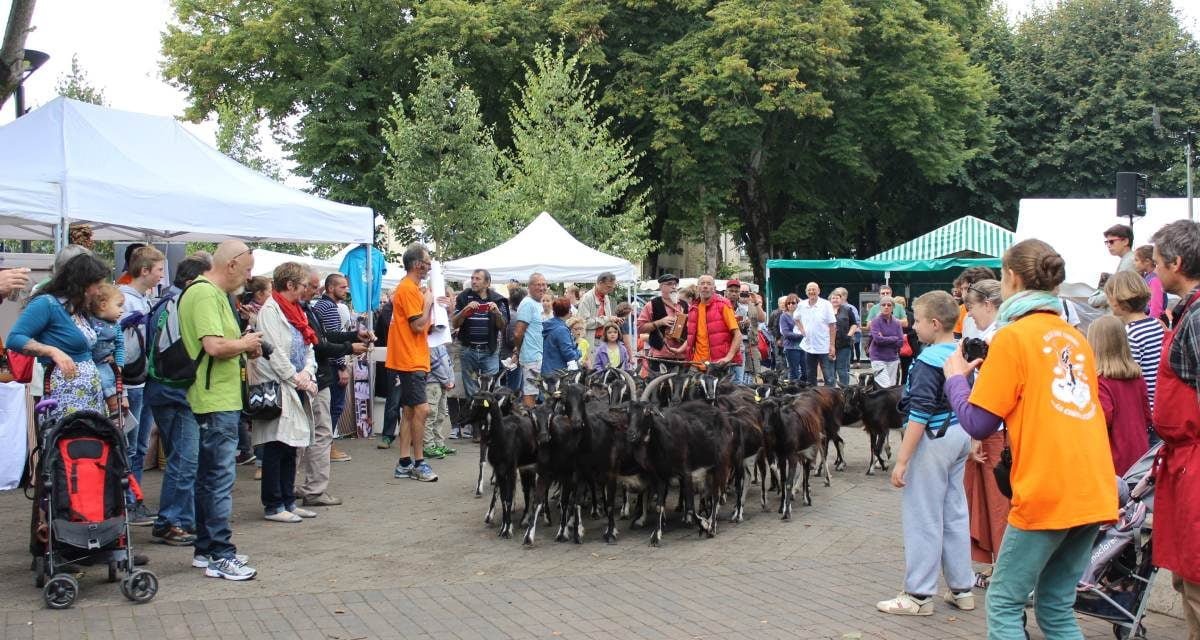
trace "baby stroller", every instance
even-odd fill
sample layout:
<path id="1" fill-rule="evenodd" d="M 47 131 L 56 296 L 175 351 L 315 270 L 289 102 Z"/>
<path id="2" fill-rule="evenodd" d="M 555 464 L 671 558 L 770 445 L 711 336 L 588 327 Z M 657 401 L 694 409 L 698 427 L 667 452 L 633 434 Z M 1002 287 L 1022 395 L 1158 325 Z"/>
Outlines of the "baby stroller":
<path id="1" fill-rule="evenodd" d="M 1141 623 L 1145 615 L 1151 587 L 1158 569 L 1152 563 L 1152 533 L 1148 517 L 1153 511 L 1153 462 L 1160 448 L 1160 443 L 1137 460 L 1118 482 L 1119 499 L 1121 507 L 1118 522 L 1102 528 L 1094 546 L 1089 564 L 1077 588 L 1077 599 L 1074 607 L 1077 612 L 1110 621 L 1117 640 L 1147 638 Z"/>
<path id="2" fill-rule="evenodd" d="M 119 588 L 125 597 L 137 603 L 150 602 L 158 591 L 158 579 L 152 572 L 135 568 L 127 514 L 126 489 L 132 491 L 136 499 L 141 499 L 141 490 L 129 469 L 125 438 L 120 428 L 97 412 L 80 410 L 51 423 L 47 416 L 58 404 L 53 400 L 44 400 L 35 407 L 39 420 L 39 457 L 31 484 L 34 489 L 30 547 L 35 585 L 42 589 L 46 606 L 52 609 L 70 608 L 78 596 L 79 584 L 69 565 L 107 564 L 109 582 L 116 582 L 123 573 Z"/>

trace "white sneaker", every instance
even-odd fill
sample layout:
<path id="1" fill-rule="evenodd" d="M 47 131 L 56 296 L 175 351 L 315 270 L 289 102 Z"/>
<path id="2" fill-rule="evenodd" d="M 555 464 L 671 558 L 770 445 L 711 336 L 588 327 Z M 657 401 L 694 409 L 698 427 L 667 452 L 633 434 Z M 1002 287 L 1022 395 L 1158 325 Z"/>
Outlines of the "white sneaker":
<path id="1" fill-rule="evenodd" d="M 304 519 L 313 518 L 317 517 L 317 513 L 313 511 L 297 507 L 291 508 L 291 513 Z"/>
<path id="2" fill-rule="evenodd" d="M 971 591 L 956 593 L 952 591 L 947 591 L 943 598 L 945 602 L 963 611 L 971 611 L 975 609 L 975 604 L 974 597 Z"/>
<path id="3" fill-rule="evenodd" d="M 197 568 L 207 568 L 210 563 L 209 559 L 206 555 L 200 554 L 193 555 L 192 563 L 192 567 Z M 244 554 L 236 554 L 235 556 L 238 561 L 244 564 L 244 563 L 248 562 L 248 556 Z"/>
<path id="4" fill-rule="evenodd" d="M 901 593 L 895 598 L 878 602 L 876 606 L 879 611 L 895 615 L 918 616 L 928 616 L 933 614 L 933 601 L 930 596 L 923 599 L 917 599 L 907 593 Z"/>
<path id="5" fill-rule="evenodd" d="M 302 521 L 301 517 L 289 511 L 281 511 L 274 514 L 265 515 L 264 518 L 269 521 L 284 523 L 298 523 Z"/>
<path id="6" fill-rule="evenodd" d="M 221 578 L 229 580 L 238 581 L 249 580 L 256 576 L 256 570 L 248 566 L 243 562 L 234 557 L 222 559 L 209 563 L 205 570 L 205 575 L 208 577 Z"/>

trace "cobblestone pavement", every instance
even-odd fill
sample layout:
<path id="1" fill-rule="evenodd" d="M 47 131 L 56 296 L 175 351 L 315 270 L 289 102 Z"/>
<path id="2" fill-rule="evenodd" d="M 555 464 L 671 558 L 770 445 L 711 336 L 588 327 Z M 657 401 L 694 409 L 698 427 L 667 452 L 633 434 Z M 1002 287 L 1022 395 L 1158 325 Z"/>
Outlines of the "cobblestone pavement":
<path id="1" fill-rule="evenodd" d="M 699 539 L 693 530 L 673 523 L 659 549 L 647 546 L 648 533 L 621 524 L 618 544 L 603 544 L 597 520 L 589 522 L 583 545 L 553 542 L 554 530 L 541 527 L 535 549 L 522 548 L 519 539 L 503 540 L 482 523 L 487 501 L 473 497 L 478 447 L 460 442 L 458 455 L 432 464 L 442 479 L 432 485 L 390 478 L 395 452 L 376 450 L 374 441 L 339 442 L 355 459 L 334 465 L 332 491 L 347 504 L 322 510 L 318 518 L 294 525 L 263 521 L 252 466 L 239 467 L 235 492 L 234 541 L 260 573 L 255 580 L 239 583 L 208 579 L 190 565 L 190 550 L 151 543 L 148 527 L 134 532 L 138 551 L 147 553 L 161 582 L 159 596 L 149 605 L 132 605 L 123 599 L 116 585 L 104 583 L 104 570 L 90 570 L 80 578 L 82 594 L 74 610 L 48 611 L 31 582 L 27 544 L 29 504 L 19 491 L 0 496 L 0 638 L 308 638 L 325 640 L 523 638 L 979 638 L 985 636 L 984 611 L 960 612 L 938 601 L 935 616 L 920 619 L 890 617 L 874 611 L 874 602 L 898 593 L 903 574 L 898 492 L 889 487 L 885 473 L 865 477 L 866 437 L 856 429 L 847 430 L 849 470 L 834 474 L 832 488 L 814 482 L 814 507 L 797 507 L 792 522 L 781 522 L 776 514 L 748 506 L 746 523 L 722 523 L 716 539 Z M 1152 614 L 1147 622 L 1151 639 L 1185 638 L 1181 620 Z M 1088 638 L 1112 638 L 1110 625 L 1087 619 L 1082 623 Z M 146 472 L 146 495 L 156 497 L 162 473 Z"/>

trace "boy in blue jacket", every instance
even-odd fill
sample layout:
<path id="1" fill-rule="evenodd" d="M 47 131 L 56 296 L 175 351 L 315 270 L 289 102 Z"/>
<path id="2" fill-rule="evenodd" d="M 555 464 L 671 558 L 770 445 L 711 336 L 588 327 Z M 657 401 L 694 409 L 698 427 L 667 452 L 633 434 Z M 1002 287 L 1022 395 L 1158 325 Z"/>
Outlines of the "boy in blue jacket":
<path id="1" fill-rule="evenodd" d="M 911 367 L 899 409 L 907 418 L 907 425 L 891 480 L 892 485 L 902 489 L 902 520 L 906 567 L 904 589 L 896 598 L 876 603 L 879 611 L 896 615 L 932 616 L 939 571 L 943 571 L 950 590 L 944 596 L 945 602 L 961 610 L 973 610 L 975 605 L 971 590 L 974 578 L 970 555 L 969 515 L 963 483 L 965 463 L 970 450 L 970 437 L 960 425 L 943 392 L 945 361 L 958 347 L 953 334 L 959 309 L 950 294 L 941 290 L 921 295 L 913 304 L 916 319 L 915 330 L 925 347 Z"/>

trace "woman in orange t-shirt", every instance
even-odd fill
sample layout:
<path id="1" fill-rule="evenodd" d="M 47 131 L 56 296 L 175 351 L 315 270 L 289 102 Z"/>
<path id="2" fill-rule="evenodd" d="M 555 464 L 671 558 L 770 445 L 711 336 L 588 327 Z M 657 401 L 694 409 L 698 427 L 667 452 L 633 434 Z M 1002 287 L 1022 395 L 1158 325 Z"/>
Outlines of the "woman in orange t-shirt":
<path id="1" fill-rule="evenodd" d="M 1030 239 L 1016 244 L 1005 253 L 1002 268 L 1001 293 L 1004 300 L 997 321 L 1000 327 L 990 342 L 987 367 L 980 370 L 972 386 L 965 377 L 983 361 L 967 363 L 959 350 L 945 363 L 945 391 L 964 429 L 979 440 L 995 432 L 1002 420 L 1008 430 L 1011 454 L 1012 507 L 987 596 L 989 639 L 1024 638 L 1024 607 L 1030 591 L 1036 591 L 1036 619 L 1046 637 L 1082 637 L 1072 611 L 1076 583 L 1085 567 L 1100 524 L 1117 519 L 1116 483 L 1103 410 L 1099 401 L 1095 358 L 1084 336 L 1060 318 L 1061 304 L 1054 293 L 1065 277 L 1065 262 L 1046 242 Z"/>

